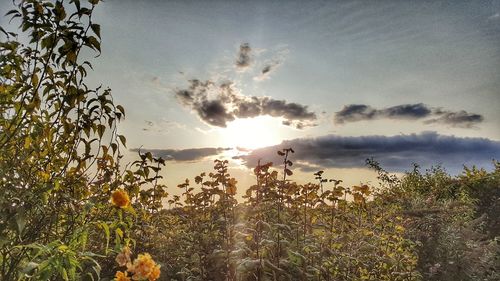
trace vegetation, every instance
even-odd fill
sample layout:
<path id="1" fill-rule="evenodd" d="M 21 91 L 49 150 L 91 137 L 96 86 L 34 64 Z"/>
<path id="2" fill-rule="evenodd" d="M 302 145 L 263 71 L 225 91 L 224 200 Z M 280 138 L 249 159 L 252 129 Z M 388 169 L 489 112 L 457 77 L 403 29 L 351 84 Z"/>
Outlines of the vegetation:
<path id="1" fill-rule="evenodd" d="M 458 177 L 452 177 L 439 167 L 422 173 L 418 167 L 398 178 L 386 172 L 373 159 L 366 162 L 379 173 L 380 186 L 363 185 L 347 187 L 338 179 L 328 179 L 323 171 L 314 173 L 314 183 L 300 184 L 287 180 L 292 174 L 293 149 L 286 148 L 278 152 L 284 159 L 274 167 L 271 163 L 259 164 L 254 170 L 256 184 L 238 192 L 245 194 L 242 201 L 236 200 L 237 182 L 228 172 L 228 161 L 215 160 L 214 171 L 195 176 L 193 186 L 188 179 L 177 186 L 183 195 L 169 196 L 159 174 L 165 160 L 140 152 L 138 160 L 126 166 L 120 165 L 121 153 L 126 141 L 125 137 L 117 134 L 117 123 L 126 115 L 123 107 L 114 104 L 110 89 L 88 87 L 84 79 L 92 68 L 91 62 L 82 59 L 82 53 L 92 50 L 100 53 L 100 26 L 92 21 L 92 13 L 99 0 L 58 2 L 28 0 L 19 2 L 7 16 L 20 23 L 21 35 L 0 29 L 5 38 L 0 43 L 0 280 L 344 280 L 500 280 L 500 223 L 497 215 L 500 211 L 500 164 L 496 162 L 493 172 L 467 167 Z"/>
<path id="2" fill-rule="evenodd" d="M 90 88 L 84 83 L 87 72 L 92 69 L 91 63 L 80 58 L 86 50 L 100 51 L 100 26 L 92 21 L 92 13 L 98 1 L 93 0 L 83 4 L 76 0 L 65 6 L 59 1 L 53 3 L 46 1 L 21 1 L 6 15 L 20 23 L 21 35 L 0 29 L 7 38 L 0 43 L 0 105 L 0 195 L 0 280 L 56 280 L 95 279 L 102 275 L 101 269 L 107 258 L 134 243 L 132 233 L 137 226 L 136 221 L 142 221 L 160 204 L 158 198 L 164 196 L 163 187 L 156 182 L 157 175 L 150 178 L 148 171 L 156 169 L 163 162 L 146 154 L 129 169 L 123 171 L 119 169 L 120 147 L 125 144 L 125 137 L 117 134 L 116 123 L 124 117 L 124 108 L 113 103 L 110 89 Z M 143 267 L 139 262 L 148 256 L 143 255 L 127 269 L 138 278 L 146 276 L 137 269 Z M 157 274 L 156 265 L 149 262 L 149 269 Z M 116 208 L 110 202 L 111 193 Z M 129 195 L 133 201 L 133 208 L 129 203 Z"/>
<path id="3" fill-rule="evenodd" d="M 500 165 L 491 173 L 475 168 L 466 168 L 459 177 L 450 177 L 440 167 L 421 174 L 418 167 L 399 178 L 390 175 L 371 160 L 367 163 L 379 172 L 380 186 L 376 187 L 366 185 L 343 187 L 340 180 L 326 179 L 322 171 L 315 173 L 317 183 L 299 184 L 286 180 L 292 172 L 287 168 L 292 165 L 287 153 L 294 150 L 286 149 L 280 153 L 284 156 L 283 173 L 273 170 L 270 163 L 257 166 L 254 171 L 257 183 L 246 190 L 245 201 L 237 204 L 234 198 L 236 181 L 227 174 L 227 162 L 215 161 L 214 173 L 197 175 L 195 182 L 198 187 L 191 187 L 189 180 L 178 186 L 185 191 L 182 196 L 171 200 L 172 207 L 154 214 L 149 234 L 150 240 L 140 245 L 141 250 L 150 252 L 163 262 L 162 273 L 169 280 L 498 280 L 500 271 L 498 238 L 500 233 L 498 223 Z"/>

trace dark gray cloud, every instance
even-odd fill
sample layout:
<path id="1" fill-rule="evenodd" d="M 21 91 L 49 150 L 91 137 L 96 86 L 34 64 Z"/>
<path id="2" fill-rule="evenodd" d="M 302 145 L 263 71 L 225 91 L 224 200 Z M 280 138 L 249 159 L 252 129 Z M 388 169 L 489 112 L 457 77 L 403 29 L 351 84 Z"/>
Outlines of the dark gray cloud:
<path id="1" fill-rule="evenodd" d="M 201 160 L 207 157 L 212 156 L 218 155 L 227 150 L 230 150 L 230 148 L 214 148 L 208 147 L 206 148 L 179 149 L 131 149 L 131 151 L 136 152 L 140 151 L 143 153 L 147 152 L 151 152 L 155 157 L 161 157 L 167 161 L 188 162 Z"/>
<path id="2" fill-rule="evenodd" d="M 226 127 L 227 122 L 233 121 L 237 118 L 251 118 L 263 115 L 285 118 L 284 125 L 293 126 L 299 129 L 309 126 L 315 126 L 314 122 L 317 118 L 316 114 L 308 110 L 307 106 L 296 103 L 273 99 L 269 97 L 246 96 L 239 94 L 233 83 L 228 82 L 218 85 L 210 81 L 189 80 L 190 86 L 186 89 L 176 90 L 175 95 L 180 103 L 197 113 L 201 120 L 211 125 L 221 127 Z"/>
<path id="3" fill-rule="evenodd" d="M 376 110 L 369 106 L 361 104 L 350 104 L 352 105 L 347 105 L 340 111 L 335 113 L 334 119 L 336 123 L 342 124 L 342 123 L 359 121 L 364 120 L 369 120 L 373 119 L 376 114 Z"/>
<path id="4" fill-rule="evenodd" d="M 226 122 L 233 121 L 235 118 L 232 113 L 228 112 L 224 104 L 221 100 L 202 100 L 195 109 L 197 112 L 200 118 L 209 124 L 215 126 L 222 127 L 226 127 Z"/>
<path id="5" fill-rule="evenodd" d="M 432 110 L 422 103 L 416 104 L 404 104 L 381 109 L 376 109 L 370 106 L 362 104 L 355 104 L 347 105 L 340 111 L 335 114 L 335 122 L 338 123 L 352 122 L 366 120 L 387 118 L 392 119 L 418 119 L 427 117 L 431 114 Z"/>
<path id="6" fill-rule="evenodd" d="M 389 118 L 393 118 L 400 119 L 398 118 L 409 119 L 418 119 L 426 117 L 430 115 L 432 110 L 425 105 L 421 103 L 416 104 L 407 104 L 394 106 L 390 107 L 380 110 L 380 114 Z"/>
<path id="7" fill-rule="evenodd" d="M 265 74 L 271 71 L 272 70 L 272 66 L 271 65 L 267 65 L 262 69 L 261 74 Z"/>
<path id="8" fill-rule="evenodd" d="M 422 103 L 418 103 L 416 104 L 405 104 L 379 109 L 374 108 L 368 105 L 360 104 L 353 104 L 344 106 L 343 109 L 335 113 L 334 121 L 339 124 L 350 122 L 362 121 L 366 120 L 385 119 L 415 120 L 419 119 L 432 118 L 423 122 L 427 124 L 434 123 L 446 124 L 456 127 L 470 128 L 483 121 L 483 117 L 478 114 L 474 114 L 463 111 L 454 112 L 430 107 Z"/>
<path id="9" fill-rule="evenodd" d="M 428 124 L 435 123 L 447 124 L 456 127 L 471 128 L 480 123 L 484 120 L 483 116 L 478 114 L 469 113 L 465 111 L 460 111 L 456 112 L 446 111 L 437 110 L 435 114 L 440 117 L 432 119 L 424 121 Z"/>
<path id="10" fill-rule="evenodd" d="M 250 55 L 251 53 L 251 48 L 249 44 L 250 43 L 244 43 L 240 45 L 239 51 L 237 57 L 237 59 L 235 63 L 237 68 L 242 69 L 246 68 L 250 65 L 251 59 Z"/>
<path id="11" fill-rule="evenodd" d="M 281 163 L 282 159 L 277 155 L 276 151 L 286 148 L 293 148 L 295 152 L 290 159 L 299 165 L 293 165 L 304 171 L 309 171 L 327 168 L 344 168 L 365 167 L 365 160 L 372 157 L 381 163 L 383 167 L 391 171 L 403 171 L 410 168 L 412 163 L 416 163 L 426 167 L 433 165 L 441 164 L 451 172 L 455 173 L 462 169 L 462 165 L 472 165 L 489 166 L 492 159 L 500 159 L 500 142 L 482 138 L 464 138 L 441 135 L 434 132 L 425 132 L 420 134 L 416 134 L 392 136 L 372 136 L 346 137 L 334 135 L 327 135 L 315 138 L 302 138 L 285 141 L 278 145 L 254 150 L 247 155 L 235 157 L 243 160 L 246 166 L 254 167 L 260 159 L 265 162 Z"/>
<path id="12" fill-rule="evenodd" d="M 307 106 L 305 106 L 295 103 L 289 103 L 283 100 L 277 100 L 266 97 L 260 99 L 261 101 L 262 115 L 269 115 L 275 117 L 283 117 L 288 120 L 316 120 L 316 114 L 307 110 Z"/>

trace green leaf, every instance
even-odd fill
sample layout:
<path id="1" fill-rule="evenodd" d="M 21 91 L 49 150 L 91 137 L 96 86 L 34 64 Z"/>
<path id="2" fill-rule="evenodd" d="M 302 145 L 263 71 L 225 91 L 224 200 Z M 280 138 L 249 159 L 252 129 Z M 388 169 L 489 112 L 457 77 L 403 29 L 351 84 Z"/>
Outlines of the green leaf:
<path id="1" fill-rule="evenodd" d="M 98 223 L 98 226 L 102 228 L 104 230 L 106 239 L 106 253 L 108 252 L 110 237 L 110 229 L 108 225 L 104 222 L 102 222 L 102 221 Z"/>
<path id="2" fill-rule="evenodd" d="M 118 139 L 119 138 L 121 143 L 126 147 L 126 140 L 125 136 L 121 135 L 118 135 Z"/>
<path id="3" fill-rule="evenodd" d="M 35 74 L 33 74 L 32 79 L 32 83 L 33 87 L 37 88 L 36 87 L 38 86 L 39 80 L 38 76 Z"/>
<path id="4" fill-rule="evenodd" d="M 8 36 L 8 34 L 0 25 L 0 32 L 1 32 Z"/>
<path id="5" fill-rule="evenodd" d="M 116 235 L 117 236 L 121 238 L 123 238 L 123 234 L 124 234 L 122 230 L 119 228 L 118 227 L 115 231 Z"/>
<path id="6" fill-rule="evenodd" d="M 123 107 L 124 106 L 118 105 L 116 107 L 123 115 L 124 117 L 125 115 L 125 111 Z"/>
<path id="7" fill-rule="evenodd" d="M 91 24 L 91 28 L 93 32 L 97 35 L 98 38 L 101 38 L 100 31 L 100 25 L 98 24 Z"/>
<path id="8" fill-rule="evenodd" d="M 61 277 L 64 279 L 62 280 L 69 281 L 69 279 L 66 269 L 63 267 L 61 271 Z"/>
<path id="9" fill-rule="evenodd" d="M 101 52 L 100 42 L 93 36 L 89 36 L 88 39 L 88 41 L 91 45 L 93 47 L 100 52 Z"/>
<path id="10" fill-rule="evenodd" d="M 97 127 L 97 131 L 100 138 L 102 138 L 106 129 L 106 127 L 104 125 L 100 124 L 98 124 Z"/>
<path id="11" fill-rule="evenodd" d="M 115 154 L 118 148 L 118 145 L 115 143 L 111 143 L 111 145 L 110 145 L 112 149 L 113 153 L 114 154 Z"/>
<path id="12" fill-rule="evenodd" d="M 76 52 L 71 51 L 67 53 L 67 58 L 69 62 L 73 64 L 76 63 L 77 59 L 77 55 Z"/>
<path id="13" fill-rule="evenodd" d="M 62 2 L 58 1 L 57 1 L 54 10 L 53 8 L 53 12 L 56 18 L 56 20 L 61 21 L 65 19 L 66 15 L 65 9 L 63 5 L 62 6 Z"/>
<path id="14" fill-rule="evenodd" d="M 31 140 L 31 136 L 30 138 L 29 136 L 25 138 L 24 147 L 25 149 L 29 149 L 31 144 L 32 138 Z"/>

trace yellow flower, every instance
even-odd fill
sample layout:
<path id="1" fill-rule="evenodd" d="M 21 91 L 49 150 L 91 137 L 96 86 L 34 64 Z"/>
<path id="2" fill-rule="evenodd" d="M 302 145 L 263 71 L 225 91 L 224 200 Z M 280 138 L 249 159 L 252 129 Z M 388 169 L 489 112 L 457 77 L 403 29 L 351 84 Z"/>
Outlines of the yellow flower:
<path id="1" fill-rule="evenodd" d="M 111 203 L 116 206 L 120 208 L 125 208 L 130 204 L 130 200 L 129 196 L 124 190 L 120 189 L 118 189 L 113 192 L 111 196 Z"/>
<path id="2" fill-rule="evenodd" d="M 120 253 L 116 256 L 115 260 L 119 266 L 124 266 L 131 262 L 131 257 L 130 259 L 131 252 L 130 248 L 127 246 L 125 246 Z"/>
<path id="3" fill-rule="evenodd" d="M 153 281 L 157 280 L 160 276 L 160 266 L 158 265 L 154 267 L 153 270 L 150 274 L 148 278 L 149 281 Z"/>
<path id="4" fill-rule="evenodd" d="M 115 277 L 115 281 L 131 281 L 131 279 L 127 276 L 127 272 L 123 272 L 119 271 L 117 273 L 116 271 Z"/>
<path id="5" fill-rule="evenodd" d="M 132 280 L 145 280 L 154 281 L 158 279 L 160 275 L 160 266 L 155 263 L 155 262 L 148 253 L 143 254 L 139 254 L 132 264 L 128 266 L 128 271 L 133 273 Z"/>

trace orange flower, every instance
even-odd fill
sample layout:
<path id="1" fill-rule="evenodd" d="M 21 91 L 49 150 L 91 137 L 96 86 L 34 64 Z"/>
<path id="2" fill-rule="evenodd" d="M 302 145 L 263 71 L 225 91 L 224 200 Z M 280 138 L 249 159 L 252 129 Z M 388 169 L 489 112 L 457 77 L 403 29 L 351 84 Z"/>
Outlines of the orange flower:
<path id="1" fill-rule="evenodd" d="M 160 266 L 158 265 L 154 267 L 152 272 L 150 274 L 148 278 L 149 281 L 154 281 L 158 279 L 160 275 L 161 271 L 160 273 Z"/>
<path id="2" fill-rule="evenodd" d="M 132 264 L 128 266 L 128 271 L 133 273 L 132 280 L 144 280 L 146 279 L 150 281 L 154 281 L 158 279 L 160 275 L 160 266 L 155 263 L 155 262 L 148 253 L 143 254 L 139 254 Z"/>
<path id="3" fill-rule="evenodd" d="M 131 279 L 127 276 L 127 272 L 123 272 L 119 271 L 117 273 L 116 271 L 115 277 L 115 281 L 131 281 Z"/>
<path id="4" fill-rule="evenodd" d="M 118 189 L 113 192 L 111 196 L 111 203 L 116 206 L 120 208 L 126 208 L 130 203 L 130 199 L 128 193 L 121 189 Z"/>
<path id="5" fill-rule="evenodd" d="M 115 260 L 119 266 L 124 266 L 131 262 L 131 257 L 130 259 L 131 252 L 130 248 L 127 246 L 125 246 L 120 253 L 116 256 Z"/>

